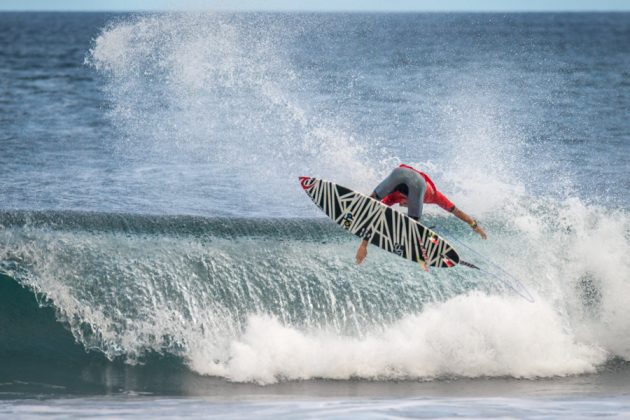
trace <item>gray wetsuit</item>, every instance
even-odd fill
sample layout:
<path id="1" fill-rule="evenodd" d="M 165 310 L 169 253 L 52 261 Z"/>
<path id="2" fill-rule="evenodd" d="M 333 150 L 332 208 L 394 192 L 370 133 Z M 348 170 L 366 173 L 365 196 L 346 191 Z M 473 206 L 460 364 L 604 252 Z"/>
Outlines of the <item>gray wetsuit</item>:
<path id="1" fill-rule="evenodd" d="M 424 178 L 414 170 L 400 167 L 393 170 L 390 175 L 386 178 L 375 188 L 374 192 L 376 195 L 377 199 L 381 200 L 392 192 L 397 191 L 407 196 L 408 216 L 414 219 L 419 220 L 422 213 L 424 196 L 426 191 L 426 182 Z"/>

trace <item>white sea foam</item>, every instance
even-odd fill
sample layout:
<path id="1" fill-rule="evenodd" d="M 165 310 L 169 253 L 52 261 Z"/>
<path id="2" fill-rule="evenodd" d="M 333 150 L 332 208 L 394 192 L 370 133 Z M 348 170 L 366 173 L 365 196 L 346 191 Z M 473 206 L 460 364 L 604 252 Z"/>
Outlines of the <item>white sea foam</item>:
<path id="1" fill-rule="evenodd" d="M 551 307 L 543 301 L 533 305 L 519 298 L 510 298 L 473 293 L 466 296 L 460 296 L 443 303 L 430 305 L 419 315 L 409 315 L 379 331 L 371 332 L 360 338 L 344 336 L 327 330 L 307 331 L 283 325 L 274 318 L 263 316 L 251 316 L 243 335 L 230 344 L 228 361 L 216 365 L 212 360 L 213 354 L 191 353 L 191 367 L 200 373 L 223 376 L 236 381 L 255 381 L 261 383 L 272 383 L 282 379 L 330 378 L 335 379 L 365 378 L 372 379 L 427 379 L 456 376 L 470 377 L 491 376 L 510 376 L 520 378 L 532 378 L 593 372 L 606 358 L 606 352 L 594 345 L 576 342 L 574 335 L 563 327 L 563 322 Z"/>

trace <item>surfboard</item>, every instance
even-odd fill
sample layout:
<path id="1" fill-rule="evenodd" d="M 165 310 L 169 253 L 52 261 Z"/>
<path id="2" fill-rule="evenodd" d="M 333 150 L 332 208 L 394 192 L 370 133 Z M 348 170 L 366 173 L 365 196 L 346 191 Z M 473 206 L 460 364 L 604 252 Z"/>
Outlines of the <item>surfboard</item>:
<path id="1" fill-rule="evenodd" d="M 459 255 L 451 245 L 432 230 L 404 214 L 368 196 L 331 182 L 315 178 L 303 176 L 299 178 L 302 188 L 317 206 L 331 219 L 337 224 L 351 233 L 387 251 L 419 264 L 424 268 L 428 266 L 442 268 L 453 267 L 460 263 Z"/>

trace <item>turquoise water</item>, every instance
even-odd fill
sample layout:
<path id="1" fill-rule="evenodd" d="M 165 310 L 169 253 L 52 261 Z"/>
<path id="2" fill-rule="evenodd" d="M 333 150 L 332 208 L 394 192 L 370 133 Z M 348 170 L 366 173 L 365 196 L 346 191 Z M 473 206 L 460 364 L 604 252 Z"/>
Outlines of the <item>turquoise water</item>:
<path id="1" fill-rule="evenodd" d="M 630 106 L 630 14 L 167 14 L 1 13 L 0 20 L 2 95 L 0 108 L 0 412 L 5 415 L 108 416 L 316 416 L 513 417 L 628 415 L 628 292 L 630 221 L 628 214 Z M 456 205 L 476 217 L 490 236 L 483 242 L 453 217 L 428 205 L 423 220 L 459 240 L 462 258 L 497 272 L 485 256 L 518 279 L 535 297 L 532 304 L 513 290 L 514 280 L 460 267 L 426 273 L 373 248 L 364 266 L 354 265 L 356 240 L 326 220 L 299 188 L 298 175 L 318 176 L 367 193 L 400 161 L 425 170 Z"/>

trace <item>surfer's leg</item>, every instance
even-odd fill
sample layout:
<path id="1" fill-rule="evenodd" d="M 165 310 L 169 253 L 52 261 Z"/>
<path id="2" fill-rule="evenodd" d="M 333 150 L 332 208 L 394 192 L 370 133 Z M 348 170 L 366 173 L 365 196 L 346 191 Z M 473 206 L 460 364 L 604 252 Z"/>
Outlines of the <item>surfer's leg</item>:
<path id="1" fill-rule="evenodd" d="M 408 216 L 416 220 L 419 220 L 422 214 L 423 206 L 423 201 L 426 190 L 426 182 L 423 177 L 414 172 L 410 177 L 411 179 L 407 184 L 409 190 L 407 202 L 408 212 Z"/>
<path id="2" fill-rule="evenodd" d="M 391 172 L 389 176 L 382 181 L 374 190 L 377 199 L 381 200 L 388 195 L 394 191 L 399 184 L 408 184 L 408 174 L 406 173 L 407 169 L 403 168 L 396 168 Z"/>

